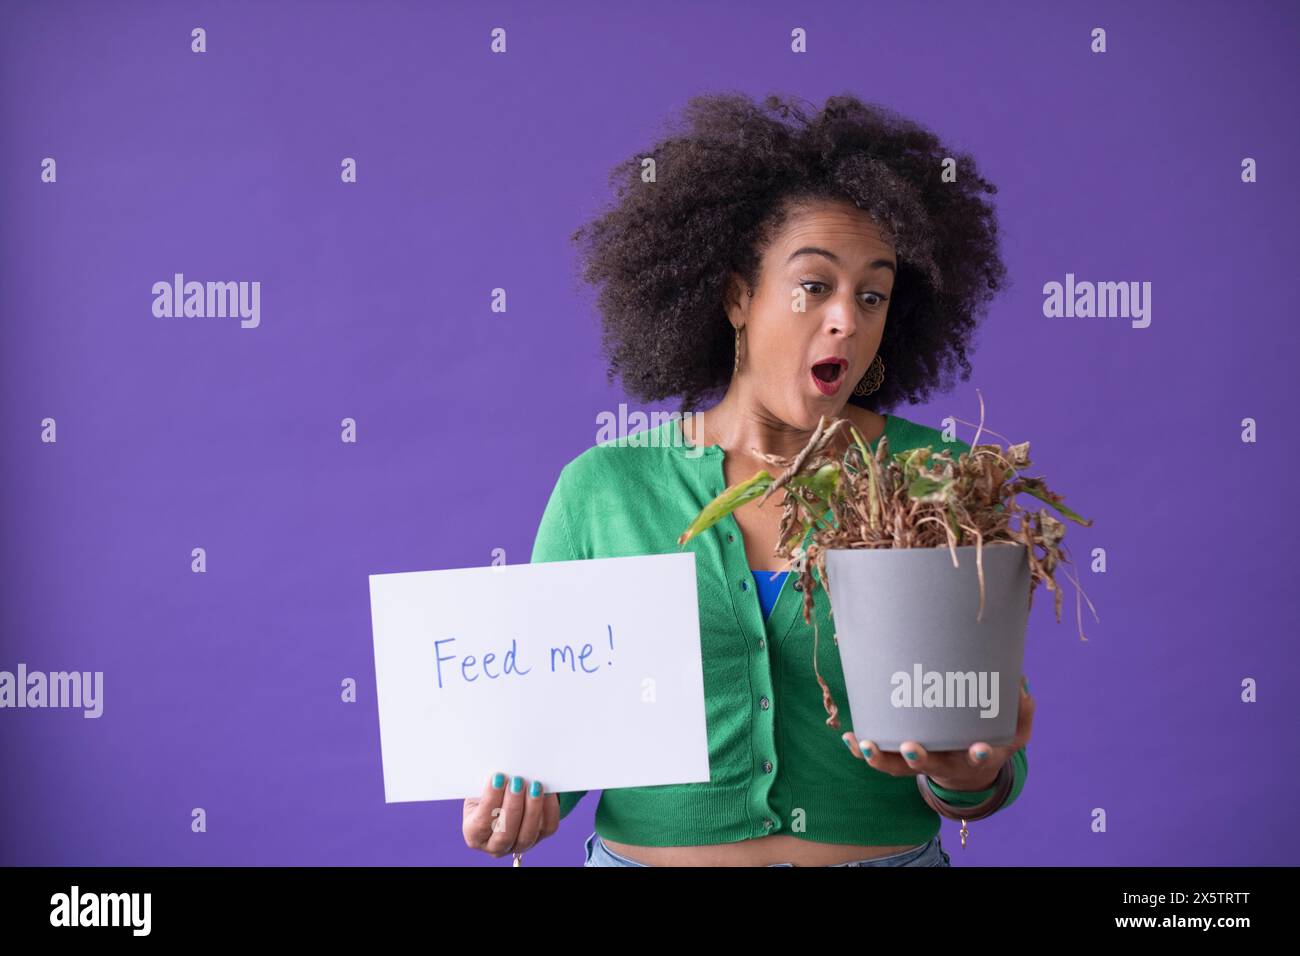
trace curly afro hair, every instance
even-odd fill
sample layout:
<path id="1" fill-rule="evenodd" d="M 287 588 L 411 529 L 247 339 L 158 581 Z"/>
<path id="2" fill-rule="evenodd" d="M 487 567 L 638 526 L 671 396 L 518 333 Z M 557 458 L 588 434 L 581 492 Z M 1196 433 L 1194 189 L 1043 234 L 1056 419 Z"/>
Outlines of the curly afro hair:
<path id="1" fill-rule="evenodd" d="M 850 202 L 868 212 L 896 251 L 899 266 L 880 351 L 888 373 L 878 391 L 849 401 L 876 411 L 925 400 L 934 388 L 948 389 L 954 367 L 969 379 L 968 349 L 980 314 L 1006 278 L 999 252 L 995 211 L 981 196 L 997 188 L 980 176 L 971 156 L 946 149 L 935 134 L 889 109 L 848 95 L 832 96 L 811 118 L 790 98 L 768 96 L 761 105 L 738 93 L 692 97 L 684 112 L 684 130 L 673 130 L 652 149 L 617 164 L 610 177 L 618 202 L 571 236 L 580 246 L 582 278 L 597 287 L 608 382 L 620 375 L 626 393 L 645 403 L 680 395 L 684 412 L 720 398 L 729 383 L 734 359 L 734 333 L 722 305 L 732 271 L 756 288 L 763 251 L 801 199 L 832 199 Z M 657 182 L 642 181 L 643 159 L 654 157 Z M 943 181 L 943 161 L 955 160 L 955 181 Z"/>

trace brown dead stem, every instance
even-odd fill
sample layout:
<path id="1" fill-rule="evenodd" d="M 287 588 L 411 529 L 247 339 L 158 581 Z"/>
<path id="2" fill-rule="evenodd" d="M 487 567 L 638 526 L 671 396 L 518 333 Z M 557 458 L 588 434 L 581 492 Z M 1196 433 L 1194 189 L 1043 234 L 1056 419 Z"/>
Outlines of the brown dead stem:
<path id="1" fill-rule="evenodd" d="M 838 710 L 817 665 L 818 636 L 814 616 L 814 587 L 821 586 L 829 596 L 824 555 L 831 549 L 947 547 L 957 567 L 957 547 L 974 543 L 980 590 L 978 621 L 985 607 L 984 546 L 998 541 L 1023 544 L 1030 573 L 1029 606 L 1040 583 L 1053 592 L 1056 617 L 1060 621 L 1061 590 L 1054 575 L 1069 559 L 1062 542 L 1066 525 L 1050 511 L 1088 527 L 1093 523 L 1066 508 L 1060 496 L 1048 490 L 1042 478 L 1027 477 L 1029 443 L 999 445 L 979 442 L 984 433 L 1004 438 L 985 426 L 983 396 L 971 451 L 954 458 L 952 450 L 915 449 L 891 454 L 883 434 L 872 453 L 846 417 L 829 421 L 823 416 L 804 448 L 792 457 L 761 455 L 780 474 L 759 499 L 760 504 L 779 489 L 784 491 L 777 557 L 784 559 L 802 585 L 804 621 L 814 625 L 814 667 L 830 726 L 839 727 Z M 828 499 L 805 484 L 789 486 L 799 476 L 813 477 L 827 464 L 838 465 L 838 484 Z M 1079 638 L 1086 640 L 1082 630 L 1082 600 L 1097 615 L 1075 576 L 1069 575 L 1078 591 Z M 1033 511 L 1021 506 L 1017 497 L 1024 493 L 1040 504 Z M 849 428 L 847 450 L 841 453 L 831 446 Z"/>

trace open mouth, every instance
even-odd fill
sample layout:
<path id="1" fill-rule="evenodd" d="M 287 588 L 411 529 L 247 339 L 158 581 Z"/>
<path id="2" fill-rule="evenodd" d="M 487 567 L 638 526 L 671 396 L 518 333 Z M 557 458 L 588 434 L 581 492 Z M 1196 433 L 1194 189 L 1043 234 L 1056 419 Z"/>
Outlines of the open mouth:
<path id="1" fill-rule="evenodd" d="M 814 383 L 824 395 L 833 395 L 841 386 L 847 366 L 847 360 L 842 358 L 829 358 L 812 365 L 811 370 Z"/>

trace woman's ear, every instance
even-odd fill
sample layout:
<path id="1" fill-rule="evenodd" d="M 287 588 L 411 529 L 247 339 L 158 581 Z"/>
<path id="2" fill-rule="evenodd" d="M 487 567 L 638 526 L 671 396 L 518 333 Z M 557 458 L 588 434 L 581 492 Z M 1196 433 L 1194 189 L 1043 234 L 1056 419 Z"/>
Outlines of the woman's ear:
<path id="1" fill-rule="evenodd" d="M 739 275 L 733 272 L 729 274 L 724 302 L 724 307 L 733 328 L 739 328 L 744 326 L 747 319 L 748 305 L 752 300 L 753 292 Z"/>

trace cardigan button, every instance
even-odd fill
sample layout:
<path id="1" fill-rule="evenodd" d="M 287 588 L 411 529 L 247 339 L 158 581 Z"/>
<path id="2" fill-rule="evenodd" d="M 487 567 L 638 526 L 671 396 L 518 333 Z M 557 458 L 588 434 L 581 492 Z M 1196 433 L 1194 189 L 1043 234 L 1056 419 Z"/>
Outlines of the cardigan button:
<path id="1" fill-rule="evenodd" d="M 761 650 L 765 648 L 765 639 L 760 638 L 758 642 L 758 646 Z"/>
<path id="2" fill-rule="evenodd" d="M 749 590 L 748 589 L 748 582 L 743 579 L 739 581 L 740 588 L 745 591 Z"/>
<path id="3" fill-rule="evenodd" d="M 730 544 L 730 542 L 734 542 L 734 534 L 728 532 L 727 536 L 727 540 Z"/>
<path id="4" fill-rule="evenodd" d="M 768 710 L 770 706 L 769 699 L 765 696 L 760 698 L 760 708 L 764 710 Z"/>
<path id="5" fill-rule="evenodd" d="M 796 591 L 803 592 L 803 585 L 801 581 L 796 580 L 793 586 Z"/>
<path id="6" fill-rule="evenodd" d="M 765 818 L 763 822 L 765 828 L 770 829 L 774 826 L 774 822 L 769 818 Z"/>
<path id="7" fill-rule="evenodd" d="M 763 771 L 766 773 L 771 773 L 773 766 L 770 761 L 765 760 L 762 765 Z"/>

